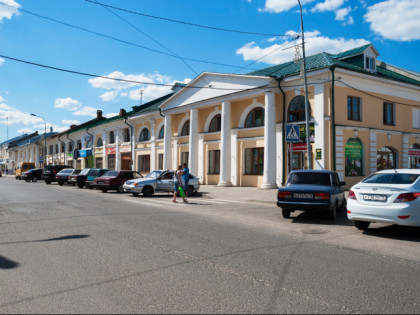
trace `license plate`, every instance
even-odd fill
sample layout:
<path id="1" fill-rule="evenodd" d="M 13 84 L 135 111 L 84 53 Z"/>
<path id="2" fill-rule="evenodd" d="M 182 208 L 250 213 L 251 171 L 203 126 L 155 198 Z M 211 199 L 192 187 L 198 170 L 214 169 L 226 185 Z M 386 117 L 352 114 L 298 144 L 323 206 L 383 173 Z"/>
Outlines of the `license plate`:
<path id="1" fill-rule="evenodd" d="M 303 193 L 295 193 L 294 196 L 294 198 L 303 199 L 311 199 L 313 198 L 313 194 Z"/>
<path id="2" fill-rule="evenodd" d="M 372 201 L 376 201 L 385 202 L 387 198 L 387 196 L 385 195 L 376 195 L 368 194 L 364 194 L 363 196 L 363 200 Z"/>
<path id="3" fill-rule="evenodd" d="M 98 182 L 99 185 L 104 185 L 106 183 L 102 182 Z"/>

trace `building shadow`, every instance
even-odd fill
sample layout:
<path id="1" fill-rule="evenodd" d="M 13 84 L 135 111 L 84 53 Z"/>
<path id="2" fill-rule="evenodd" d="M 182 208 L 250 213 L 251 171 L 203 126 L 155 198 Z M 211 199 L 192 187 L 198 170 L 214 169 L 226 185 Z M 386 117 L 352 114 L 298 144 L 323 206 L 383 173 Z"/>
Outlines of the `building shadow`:
<path id="1" fill-rule="evenodd" d="M 13 269 L 18 267 L 19 265 L 18 263 L 9 259 L 5 257 L 0 255 L 0 269 Z"/>

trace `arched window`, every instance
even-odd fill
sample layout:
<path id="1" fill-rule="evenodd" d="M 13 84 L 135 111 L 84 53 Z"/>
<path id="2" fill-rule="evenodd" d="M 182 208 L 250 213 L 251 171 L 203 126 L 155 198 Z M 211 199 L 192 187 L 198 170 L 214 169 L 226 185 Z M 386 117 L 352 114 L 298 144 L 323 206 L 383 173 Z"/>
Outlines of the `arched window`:
<path id="1" fill-rule="evenodd" d="M 250 111 L 246 118 L 244 127 L 246 128 L 259 127 L 264 126 L 264 108 L 260 107 L 257 107 Z"/>
<path id="2" fill-rule="evenodd" d="M 347 142 L 345 148 L 345 176 L 364 176 L 364 160 L 363 145 L 359 138 L 350 138 Z"/>
<path id="3" fill-rule="evenodd" d="M 102 147 L 103 146 L 103 142 L 102 138 L 98 138 L 96 146 L 98 147 Z"/>
<path id="4" fill-rule="evenodd" d="M 180 136 L 188 136 L 190 133 L 190 120 L 187 120 L 184 124 L 182 128 Z"/>
<path id="5" fill-rule="evenodd" d="M 305 97 L 303 96 L 297 96 L 293 98 L 288 107 L 287 120 L 289 122 L 293 122 L 304 121 L 306 120 L 305 113 Z"/>
<path id="6" fill-rule="evenodd" d="M 109 142 L 110 144 L 114 144 L 115 142 L 115 136 L 113 131 L 110 131 L 109 136 Z"/>
<path id="7" fill-rule="evenodd" d="M 208 132 L 217 132 L 221 131 L 221 115 L 219 114 L 214 117 L 213 118 L 210 123 Z"/>
<path id="8" fill-rule="evenodd" d="M 397 160 L 397 155 L 395 150 L 389 147 L 382 147 L 377 153 L 377 169 L 378 171 L 386 169 L 393 169 L 397 168 L 397 163 L 396 158 Z"/>
<path id="9" fill-rule="evenodd" d="M 149 141 L 150 139 L 150 134 L 148 129 L 147 128 L 143 128 L 143 129 L 140 134 L 139 140 L 140 142 L 145 141 Z"/>
<path id="10" fill-rule="evenodd" d="M 160 129 L 158 136 L 158 139 L 164 139 L 164 127 L 163 125 Z"/>
<path id="11" fill-rule="evenodd" d="M 82 149 L 82 144 L 81 140 L 77 140 L 77 149 L 80 150 Z"/>
<path id="12" fill-rule="evenodd" d="M 123 142 L 129 142 L 130 140 L 130 132 L 128 128 L 125 128 L 123 131 Z"/>

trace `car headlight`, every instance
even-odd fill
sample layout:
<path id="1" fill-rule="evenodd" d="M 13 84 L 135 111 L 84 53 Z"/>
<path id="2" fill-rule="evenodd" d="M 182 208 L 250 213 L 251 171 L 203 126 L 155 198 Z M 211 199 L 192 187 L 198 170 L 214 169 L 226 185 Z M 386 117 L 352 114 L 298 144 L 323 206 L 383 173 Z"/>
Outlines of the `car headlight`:
<path id="1" fill-rule="evenodd" d="M 144 185 L 140 183 L 134 183 L 133 185 L 136 187 L 140 187 Z"/>

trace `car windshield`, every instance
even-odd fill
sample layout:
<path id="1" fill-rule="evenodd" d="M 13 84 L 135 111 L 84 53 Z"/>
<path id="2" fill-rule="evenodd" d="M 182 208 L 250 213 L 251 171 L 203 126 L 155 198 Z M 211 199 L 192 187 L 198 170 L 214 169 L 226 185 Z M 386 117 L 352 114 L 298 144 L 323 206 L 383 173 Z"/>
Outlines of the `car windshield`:
<path id="1" fill-rule="evenodd" d="M 102 176 L 108 176 L 113 177 L 118 176 L 119 172 L 117 171 L 109 171 L 105 172 Z"/>
<path id="2" fill-rule="evenodd" d="M 362 181 L 364 183 L 387 184 L 411 184 L 415 182 L 420 175 L 416 174 L 412 174 L 392 173 L 383 173 L 381 174 L 374 174 L 370 176 Z"/>
<path id="3" fill-rule="evenodd" d="M 140 174 L 135 172 L 133 174 L 133 178 L 135 179 L 139 178 L 143 178 L 144 177 Z"/>
<path id="4" fill-rule="evenodd" d="M 88 168 L 84 169 L 78 174 L 81 175 L 87 175 L 89 173 L 90 169 Z"/>
<path id="5" fill-rule="evenodd" d="M 153 178 L 153 179 L 158 177 L 162 172 L 163 171 L 154 171 L 150 173 L 145 177 L 148 178 Z"/>
<path id="6" fill-rule="evenodd" d="M 51 171 L 52 169 L 52 167 L 50 166 L 46 166 L 45 168 L 44 166 L 44 171 Z"/>
<path id="7" fill-rule="evenodd" d="M 100 170 L 98 169 L 91 169 L 88 175 L 91 176 L 99 176 L 100 174 Z"/>
<path id="8" fill-rule="evenodd" d="M 80 170 L 74 170 L 73 175 L 76 175 L 80 173 L 82 171 Z"/>
<path id="9" fill-rule="evenodd" d="M 71 169 L 67 169 L 63 170 L 59 173 L 64 174 L 68 174 L 72 173 L 73 170 Z"/>
<path id="10" fill-rule="evenodd" d="M 288 184 L 299 185 L 318 185 L 329 186 L 331 185 L 330 174 L 328 173 L 303 172 L 302 172 L 298 172 L 294 173 L 290 173 L 288 180 Z"/>

